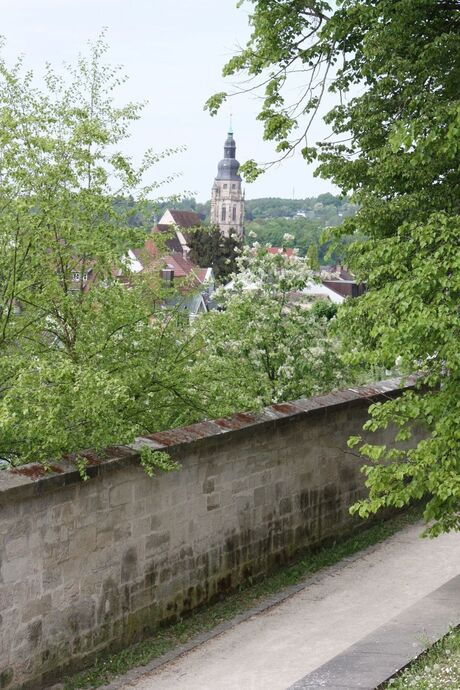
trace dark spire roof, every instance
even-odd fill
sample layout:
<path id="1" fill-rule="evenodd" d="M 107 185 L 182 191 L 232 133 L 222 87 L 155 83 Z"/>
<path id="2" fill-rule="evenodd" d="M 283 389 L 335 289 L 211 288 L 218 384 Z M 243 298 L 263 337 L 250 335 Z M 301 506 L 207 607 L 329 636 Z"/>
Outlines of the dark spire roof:
<path id="1" fill-rule="evenodd" d="M 218 163 L 218 172 L 216 180 L 234 180 L 241 181 L 241 178 L 238 173 L 239 167 L 239 162 L 235 159 L 236 149 L 236 144 L 233 136 L 233 132 L 230 127 L 224 145 L 224 158 Z"/>

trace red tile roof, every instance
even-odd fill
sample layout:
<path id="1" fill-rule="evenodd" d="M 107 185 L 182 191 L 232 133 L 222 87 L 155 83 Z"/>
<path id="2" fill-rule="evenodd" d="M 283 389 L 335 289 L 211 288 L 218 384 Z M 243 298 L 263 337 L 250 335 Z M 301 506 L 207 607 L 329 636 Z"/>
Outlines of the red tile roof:
<path id="1" fill-rule="evenodd" d="M 171 252 L 182 252 L 183 250 L 182 246 L 177 236 L 176 232 L 173 232 L 171 226 L 164 224 L 157 224 L 151 231 L 151 235 L 162 233 L 169 234 L 169 238 L 165 240 L 165 245 Z"/>
<path id="2" fill-rule="evenodd" d="M 172 216 L 176 225 L 180 228 L 191 228 L 199 226 L 201 222 L 200 216 L 195 212 L 191 211 L 171 210 L 169 211 Z"/>
<path id="3" fill-rule="evenodd" d="M 294 249 L 292 248 L 286 248 L 284 249 L 280 247 L 269 247 L 267 251 L 271 254 L 278 254 L 282 253 L 285 254 L 289 257 L 293 256 L 294 254 Z"/>
<path id="4" fill-rule="evenodd" d="M 197 271 L 197 275 L 199 282 L 203 283 L 206 279 L 206 278 L 209 268 L 198 268 Z"/>
<path id="5" fill-rule="evenodd" d="M 141 263 L 144 268 L 150 265 L 154 259 L 158 259 L 158 251 L 152 239 L 148 237 L 145 242 L 143 247 L 135 248 L 131 250 L 137 260 Z"/>
<path id="6" fill-rule="evenodd" d="M 168 266 L 170 268 L 174 269 L 174 276 L 178 278 L 183 278 L 185 277 L 194 276 L 201 285 L 206 279 L 207 268 L 200 268 L 188 260 L 183 258 L 183 256 L 175 253 L 162 258 Z"/>
<path id="7" fill-rule="evenodd" d="M 174 270 L 174 277 L 180 279 L 190 277 L 194 283 L 200 285 L 205 282 L 208 269 L 199 267 L 186 258 L 184 258 L 183 252 L 183 248 L 175 232 L 171 238 L 166 240 L 166 251 L 163 253 L 155 244 L 155 235 L 158 233 L 167 232 L 171 233 L 171 227 L 167 225 L 156 225 L 147 238 L 143 247 L 131 250 L 135 257 L 146 271 L 159 271 L 162 266 L 166 266 Z"/>
<path id="8" fill-rule="evenodd" d="M 163 260 L 168 266 L 170 268 L 174 269 L 174 278 L 182 278 L 188 276 L 193 270 L 195 268 L 192 263 L 184 259 L 180 254 L 171 254 L 173 255 L 164 256 Z"/>

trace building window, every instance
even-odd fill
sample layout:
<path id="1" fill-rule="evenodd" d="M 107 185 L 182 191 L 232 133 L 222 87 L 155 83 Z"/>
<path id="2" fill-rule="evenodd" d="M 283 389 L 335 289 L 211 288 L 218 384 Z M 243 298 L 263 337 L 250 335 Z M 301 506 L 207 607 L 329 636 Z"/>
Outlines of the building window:
<path id="1" fill-rule="evenodd" d="M 72 271 L 72 280 L 76 282 L 80 282 L 81 279 L 83 282 L 87 282 L 88 276 L 86 272 L 82 274 L 81 273 L 76 271 Z"/>
<path id="2" fill-rule="evenodd" d="M 235 205 L 233 208 L 232 215 L 232 220 L 235 221 L 236 221 L 236 214 L 237 210 Z"/>
<path id="3" fill-rule="evenodd" d="M 232 189 L 235 189 L 236 187 L 236 183 L 232 183 Z"/>
<path id="4" fill-rule="evenodd" d="M 225 221 L 226 219 L 226 209 L 224 205 L 221 210 L 221 221 Z"/>
<path id="5" fill-rule="evenodd" d="M 223 184 L 223 189 L 227 189 L 227 184 L 225 184 L 227 183 Z"/>

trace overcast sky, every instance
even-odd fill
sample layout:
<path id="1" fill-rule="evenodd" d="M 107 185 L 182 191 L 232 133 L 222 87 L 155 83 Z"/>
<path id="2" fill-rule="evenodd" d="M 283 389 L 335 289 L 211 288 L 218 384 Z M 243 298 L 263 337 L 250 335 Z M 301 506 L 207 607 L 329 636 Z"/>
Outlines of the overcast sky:
<path id="1" fill-rule="evenodd" d="M 193 192 L 201 202 L 209 198 L 218 162 L 222 156 L 230 110 L 233 110 L 233 125 L 237 147 L 237 158 L 242 162 L 250 157 L 260 161 L 273 159 L 273 144 L 263 141 L 261 124 L 255 120 L 260 102 L 250 97 L 238 97 L 222 108 L 218 116 L 212 118 L 203 109 L 204 102 L 213 93 L 231 87 L 220 77 L 223 64 L 249 37 L 246 7 L 238 9 L 234 0 L 80 0 L 0 0 L 2 12 L 1 31 L 6 40 L 5 55 L 11 61 L 19 54 L 25 55 L 25 64 L 39 74 L 47 60 L 57 68 L 65 61 L 73 61 L 89 40 L 96 38 L 103 27 L 107 27 L 107 39 L 110 45 L 109 61 L 123 66 L 130 80 L 123 88 L 123 96 L 128 100 L 147 100 L 148 104 L 124 149 L 136 157 L 148 146 L 160 150 L 181 145 L 187 149 L 154 170 L 157 180 L 173 172 L 180 173 L 180 177 L 163 189 L 163 194 Z M 313 177 L 313 170 L 298 156 L 271 169 L 255 183 L 246 186 L 246 198 L 273 196 L 300 198 L 334 190 L 330 183 Z M 328 131 L 318 123 L 314 134 L 320 139 Z"/>

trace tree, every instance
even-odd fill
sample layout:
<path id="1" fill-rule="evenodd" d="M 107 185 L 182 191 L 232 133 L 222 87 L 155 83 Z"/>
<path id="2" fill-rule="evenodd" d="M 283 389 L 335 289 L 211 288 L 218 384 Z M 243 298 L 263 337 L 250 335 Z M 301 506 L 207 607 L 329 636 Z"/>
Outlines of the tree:
<path id="1" fill-rule="evenodd" d="M 180 325 L 179 309 L 163 309 L 164 290 L 154 275 L 144 280 L 132 273 L 125 258 L 128 248 L 142 245 L 146 235 L 129 225 L 130 210 L 114 202 L 118 198 L 150 193 L 155 186 L 142 186 L 143 176 L 160 157 L 149 151 L 137 170 L 119 148 L 131 122 L 139 117 L 140 105 L 115 106 L 111 93 L 120 81 L 119 72 L 101 61 L 107 48 L 102 38 L 91 49 L 89 58 L 81 58 L 67 81 L 47 68 L 44 89 L 34 88 L 30 73 L 22 74 L 20 61 L 11 70 L 0 60 L 0 459 L 9 466 L 37 460 L 45 465 L 65 454 L 75 454 L 84 465 L 80 451 L 86 448 L 100 450 L 113 443 L 129 443 L 136 434 L 148 433 L 192 417 L 199 399 L 184 388 L 182 364 L 194 342 Z M 144 454 L 144 461 L 153 460 L 166 467 L 165 459 Z"/>
<path id="2" fill-rule="evenodd" d="M 335 342 L 329 335 L 327 320 L 314 314 L 302 298 L 301 291 L 311 279 L 311 272 L 305 260 L 296 255 L 289 257 L 285 253 L 271 254 L 266 247 L 256 242 L 253 247 L 245 247 L 237 262 L 238 270 L 230 284 L 216 293 L 222 309 L 203 316 L 193 323 L 203 339 L 203 349 L 196 363 L 194 374 L 197 380 L 205 384 L 209 412 L 214 416 L 228 414 L 236 410 L 258 409 L 264 405 L 311 395 L 342 385 L 351 373 L 339 358 Z"/>
<path id="3" fill-rule="evenodd" d="M 297 213 L 306 213 L 309 220 L 314 221 L 317 226 L 332 225 L 337 225 L 342 222 L 342 218 L 355 213 L 356 209 L 347 198 L 341 198 L 328 194 L 324 194 L 317 197 L 301 199 L 266 198 L 256 199 L 246 199 L 245 204 L 245 217 L 248 221 L 273 218 L 287 219 L 295 217 Z"/>
<path id="4" fill-rule="evenodd" d="M 337 304 L 324 300 L 317 300 L 313 305 L 312 310 L 313 314 L 317 317 L 327 319 L 328 321 L 332 319 L 337 315 L 338 309 Z"/>
<path id="5" fill-rule="evenodd" d="M 287 233 L 294 236 L 293 245 L 298 249 L 300 255 L 305 255 L 312 244 L 318 246 L 318 261 L 325 263 L 335 263 L 344 261 L 345 255 L 345 246 L 352 238 L 344 237 L 339 240 L 332 242 L 331 238 L 327 239 L 327 232 L 321 224 L 308 218 L 297 217 L 295 218 L 271 218 L 255 220 L 245 225 L 245 241 L 254 233 L 262 244 L 269 244 L 275 247 L 281 247 L 283 243 L 283 236 Z"/>
<path id="6" fill-rule="evenodd" d="M 236 266 L 236 249 L 241 247 L 241 242 L 235 234 L 225 238 L 221 233 L 218 227 L 210 226 L 212 227 L 201 227 L 190 232 L 189 236 L 190 256 L 191 261 L 204 268 L 212 267 L 216 278 L 220 282 L 225 281 L 231 273 L 235 272 Z"/>
<path id="7" fill-rule="evenodd" d="M 307 259 L 310 267 L 313 271 L 317 271 L 320 269 L 320 265 L 318 253 L 318 246 L 312 243 L 309 247 L 307 253 Z"/>
<path id="8" fill-rule="evenodd" d="M 369 289 L 359 300 L 350 300 L 337 318 L 343 330 L 354 335 L 348 345 L 353 361 L 392 367 L 396 360 L 403 372 L 420 371 L 419 384 L 396 400 L 371 406 L 367 431 L 394 425 L 398 428 L 391 447 L 379 447 L 353 439 L 362 454 L 371 461 L 365 469 L 370 497 L 355 507 L 363 517 L 386 506 L 404 506 L 414 499 L 426 498 L 425 519 L 430 522 L 429 535 L 460 528 L 460 359 L 457 352 L 460 333 L 459 153 L 460 111 L 458 96 L 460 54 L 458 2 L 446 0 L 342 0 L 334 10 L 327 2 L 300 2 L 296 0 L 255 0 L 252 17 L 253 32 L 247 46 L 224 67 L 225 75 L 244 72 L 264 83 L 264 101 L 258 118 L 264 122 L 264 137 L 276 141 L 278 154 L 283 157 L 300 145 L 306 161 L 318 160 L 317 174 L 330 179 L 359 204 L 357 216 L 347 219 L 338 232 L 360 232 L 369 239 L 352 244 L 348 262 L 360 281 L 366 281 Z M 327 90 L 338 95 L 336 104 L 325 116 L 333 137 L 312 146 L 308 139 L 310 125 Z M 291 76 L 304 70 L 304 90 L 295 104 L 285 100 L 292 91 Z M 411 450 L 400 446 L 401 442 L 410 440 L 414 426 L 423 425 L 427 436 Z M 260 168 L 251 160 L 242 169 L 253 178 L 260 173 Z M 227 95 L 218 93 L 207 105 L 214 112 Z"/>

